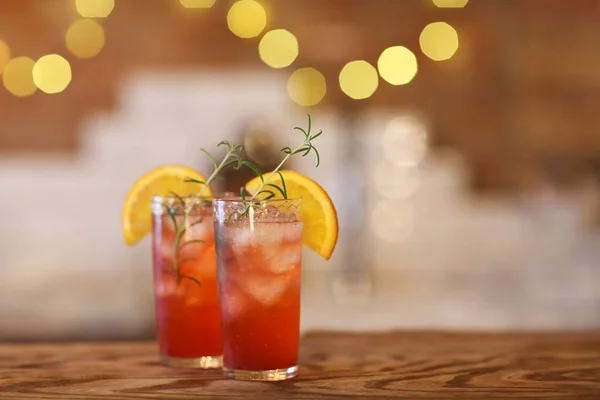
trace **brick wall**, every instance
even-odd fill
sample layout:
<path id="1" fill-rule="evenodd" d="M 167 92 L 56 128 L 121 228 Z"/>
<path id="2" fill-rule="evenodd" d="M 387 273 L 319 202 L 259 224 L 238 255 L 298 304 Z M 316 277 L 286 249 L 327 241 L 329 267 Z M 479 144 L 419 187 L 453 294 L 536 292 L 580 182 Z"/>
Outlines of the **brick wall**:
<path id="1" fill-rule="evenodd" d="M 300 43 L 300 55 L 294 66 L 314 66 L 323 70 L 330 88 L 322 105 L 359 110 L 376 108 L 397 109 L 409 107 L 425 114 L 433 130 L 434 144 L 449 145 L 459 150 L 474 169 L 472 184 L 479 188 L 513 189 L 532 185 L 545 178 L 564 185 L 572 184 L 583 174 L 597 174 L 600 150 L 599 114 L 596 110 L 600 91 L 600 23 L 600 9 L 597 0 L 471 0 L 465 9 L 436 9 L 429 0 L 329 0 L 263 0 L 269 12 L 269 28 L 285 27 L 296 34 Z M 119 107 L 115 98 L 123 78 L 140 69 L 260 68 L 269 71 L 259 60 L 256 48 L 257 40 L 241 40 L 227 30 L 225 17 L 230 1 L 219 0 L 211 10 L 183 10 L 175 0 L 129 0 L 118 2 L 112 14 L 104 22 L 107 44 L 99 56 L 90 60 L 77 60 L 71 57 L 74 79 L 68 89 L 60 95 L 49 96 L 38 93 L 29 98 L 17 99 L 0 88 L 0 152 L 76 152 L 80 147 L 81 122 L 97 111 L 113 112 Z M 10 45 L 15 55 L 25 55 L 35 58 L 50 52 L 67 54 L 63 41 L 67 26 L 78 17 L 71 0 L 23 0 L 1 2 L 0 7 L 0 37 Z M 417 53 L 420 70 L 413 82 L 401 88 L 382 83 L 373 98 L 360 102 L 351 101 L 337 88 L 337 74 L 345 62 L 361 57 L 375 64 L 380 51 L 391 45 L 405 45 Z M 461 46 L 455 58 L 443 63 L 433 63 L 418 50 L 418 37 L 425 24 L 439 20 L 450 22 L 459 31 Z"/>

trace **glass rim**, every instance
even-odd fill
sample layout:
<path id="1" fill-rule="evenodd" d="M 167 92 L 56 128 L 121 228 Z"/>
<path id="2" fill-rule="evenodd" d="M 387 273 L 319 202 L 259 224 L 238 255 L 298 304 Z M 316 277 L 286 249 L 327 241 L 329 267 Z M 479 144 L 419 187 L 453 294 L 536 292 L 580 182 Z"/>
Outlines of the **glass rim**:
<path id="1" fill-rule="evenodd" d="M 195 200 L 208 201 L 212 201 L 224 196 L 232 195 L 233 198 L 238 194 L 235 192 L 221 192 L 223 193 L 214 194 L 210 196 L 206 195 L 207 196 L 186 195 L 177 197 L 173 195 L 155 195 L 151 196 L 151 203 L 158 202 L 163 202 L 173 200 L 178 201 L 180 197 L 182 200 Z"/>
<path id="2" fill-rule="evenodd" d="M 302 197 L 287 198 L 287 199 L 283 198 L 271 199 L 266 200 L 256 199 L 253 200 L 247 199 L 244 200 L 240 195 L 235 197 L 221 198 L 214 198 L 212 201 L 222 203 L 241 203 L 248 202 L 264 204 L 281 202 L 292 201 L 301 201 Z"/>

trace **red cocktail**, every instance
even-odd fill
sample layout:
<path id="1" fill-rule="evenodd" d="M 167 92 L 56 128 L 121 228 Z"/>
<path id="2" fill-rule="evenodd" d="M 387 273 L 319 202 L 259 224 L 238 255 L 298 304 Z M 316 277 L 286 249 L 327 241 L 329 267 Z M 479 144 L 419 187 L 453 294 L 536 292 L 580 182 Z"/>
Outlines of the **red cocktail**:
<path id="1" fill-rule="evenodd" d="M 153 252 L 157 326 L 161 357 L 167 365 L 184 367 L 217 368 L 221 366 L 221 327 L 216 276 L 215 246 L 213 228 L 212 206 L 210 202 L 196 200 L 185 209 L 177 198 L 155 197 L 153 201 Z"/>
<path id="2" fill-rule="evenodd" d="M 279 380 L 288 379 L 297 375 L 298 367 L 302 242 L 302 224 L 299 200 L 274 200 L 253 202 L 252 209 L 245 217 L 239 214 L 245 206 L 240 200 L 214 200 L 216 245 L 223 341 L 223 366 L 226 375 L 235 379 L 258 380 Z"/>

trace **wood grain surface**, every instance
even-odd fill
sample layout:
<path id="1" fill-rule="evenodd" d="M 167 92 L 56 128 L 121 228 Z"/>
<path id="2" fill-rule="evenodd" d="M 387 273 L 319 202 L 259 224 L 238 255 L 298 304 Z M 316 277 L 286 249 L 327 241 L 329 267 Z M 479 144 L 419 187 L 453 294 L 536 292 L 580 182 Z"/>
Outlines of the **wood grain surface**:
<path id="1" fill-rule="evenodd" d="M 316 332 L 307 335 L 302 339 L 300 376 L 293 380 L 279 383 L 239 382 L 223 379 L 219 371 L 202 371 L 165 368 L 157 362 L 157 345 L 150 343 L 38 344 L 0 345 L 0 399 L 190 399 L 201 398 L 308 399 L 375 398 L 453 399 L 600 399 L 600 333 L 562 334 L 522 334 L 442 333 L 424 332 L 361 334 Z"/>

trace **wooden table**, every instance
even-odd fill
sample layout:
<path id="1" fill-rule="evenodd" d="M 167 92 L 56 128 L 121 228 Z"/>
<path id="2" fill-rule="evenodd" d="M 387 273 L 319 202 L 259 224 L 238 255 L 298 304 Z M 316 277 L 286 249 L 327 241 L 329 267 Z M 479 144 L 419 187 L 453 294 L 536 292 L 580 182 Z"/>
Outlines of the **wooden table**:
<path id="1" fill-rule="evenodd" d="M 299 377 L 290 381 L 274 383 L 232 381 L 223 379 L 219 371 L 182 370 L 165 368 L 157 362 L 157 351 L 155 343 L 43 344 L 0 345 L 0 398 L 21 399 L 104 399 L 108 398 L 141 399 L 245 398 L 260 399 L 339 399 L 344 398 L 367 399 L 383 398 L 442 399 L 600 399 L 600 333 L 572 334 L 492 334 L 423 332 L 362 334 L 316 332 L 304 336 L 301 347 L 301 369 Z"/>

